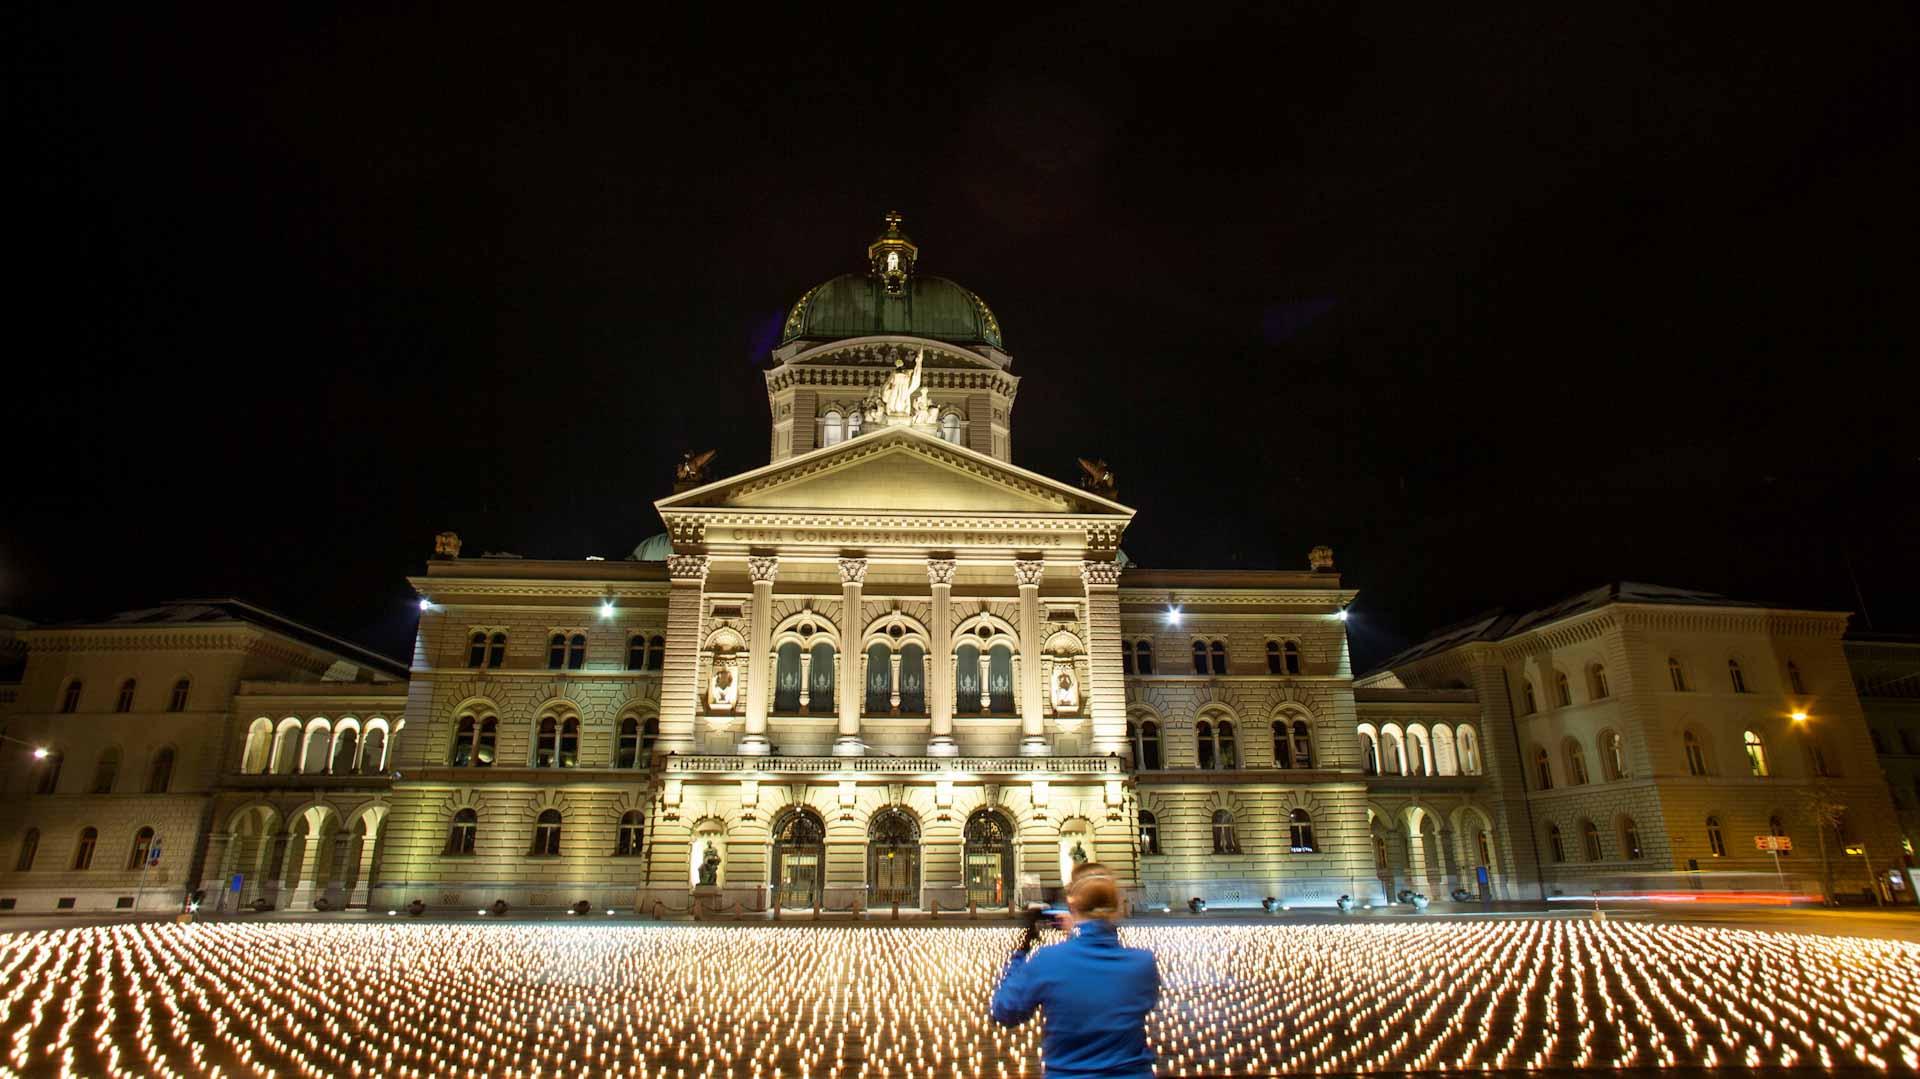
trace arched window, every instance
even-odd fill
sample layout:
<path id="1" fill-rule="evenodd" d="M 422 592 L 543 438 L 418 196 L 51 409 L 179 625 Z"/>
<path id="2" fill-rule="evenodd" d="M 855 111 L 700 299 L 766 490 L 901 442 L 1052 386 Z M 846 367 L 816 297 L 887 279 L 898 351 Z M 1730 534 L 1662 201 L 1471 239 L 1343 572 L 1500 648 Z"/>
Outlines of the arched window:
<path id="1" fill-rule="evenodd" d="M 1643 857 L 1639 831 L 1635 820 L 1630 816 L 1623 816 L 1620 821 L 1620 835 L 1623 854 L 1628 860 L 1637 860 Z"/>
<path id="2" fill-rule="evenodd" d="M 776 665 L 774 707 L 775 713 L 790 714 L 799 712 L 802 684 L 801 645 L 796 642 L 790 641 L 781 645 L 776 651 Z"/>
<path id="3" fill-rule="evenodd" d="M 1197 766 L 1201 769 L 1213 769 L 1217 767 L 1217 759 L 1216 746 L 1212 724 L 1204 719 L 1196 723 L 1196 754 Z"/>
<path id="4" fill-rule="evenodd" d="M 1304 809 L 1294 808 L 1289 814 L 1290 852 L 1295 853 L 1309 853 L 1317 851 L 1317 846 L 1310 817 Z"/>
<path id="5" fill-rule="evenodd" d="M 841 442 L 844 436 L 841 413 L 836 410 L 830 410 L 823 414 L 821 425 L 821 446 L 825 447 L 835 445 Z"/>
<path id="6" fill-rule="evenodd" d="M 548 668 L 552 670 L 560 670 L 565 668 L 567 649 L 567 639 L 565 634 L 559 633 L 550 634 L 549 643 Z"/>
<path id="7" fill-rule="evenodd" d="M 490 636 L 487 664 L 488 668 L 499 668 L 503 662 L 507 640 L 507 635 L 503 632 L 495 632 Z"/>
<path id="8" fill-rule="evenodd" d="M 1707 776 L 1707 765 L 1704 749 L 1694 731 L 1689 729 L 1683 733 L 1683 747 L 1688 774 L 1692 776 Z"/>
<path id="9" fill-rule="evenodd" d="M 1830 767 L 1824 745 L 1816 738 L 1807 739 L 1807 751 L 1812 775 L 1823 778 L 1831 777 L 1835 774 Z"/>
<path id="10" fill-rule="evenodd" d="M 1788 679 L 1790 688 L 1793 693 L 1803 695 L 1807 692 L 1801 672 L 1796 663 L 1790 660 L 1787 664 Z"/>
<path id="11" fill-rule="evenodd" d="M 449 751 L 448 762 L 450 766 L 461 767 L 476 764 L 474 751 L 478 732 L 478 722 L 473 715 L 467 714 L 461 716 L 457 722 L 453 741 Z"/>
<path id="12" fill-rule="evenodd" d="M 586 638 L 584 634 L 576 633 L 569 638 L 568 643 L 567 661 L 566 665 L 568 670 L 577 670 L 583 668 L 586 652 Z"/>
<path id="13" fill-rule="evenodd" d="M 811 712 L 830 714 L 837 711 L 835 700 L 835 648 L 829 641 L 819 641 L 812 646 L 810 660 L 809 683 L 809 707 Z"/>
<path id="14" fill-rule="evenodd" d="M 971 904 L 988 907 L 1010 906 L 1014 898 L 1011 888 L 1014 881 L 1014 824 L 996 810 L 978 809 L 969 816 L 964 831 L 964 880 L 967 900 Z"/>
<path id="15" fill-rule="evenodd" d="M 863 414 L 859 409 L 849 410 L 846 419 L 846 439 L 850 440 L 860 435 L 863 425 Z"/>
<path id="16" fill-rule="evenodd" d="M 776 820 L 773 829 L 773 876 L 777 904 L 784 908 L 814 907 L 822 903 L 824 880 L 824 821 L 809 808 L 788 809 Z"/>
<path id="17" fill-rule="evenodd" d="M 1283 673 L 1290 675 L 1297 675 L 1302 673 L 1302 661 L 1300 644 L 1295 641 L 1289 640 L 1282 643 L 1282 653 Z"/>
<path id="18" fill-rule="evenodd" d="M 1685 692 L 1687 688 L 1687 683 L 1684 671 L 1677 657 L 1669 656 L 1667 663 L 1670 680 L 1673 690 L 1677 692 Z"/>
<path id="19" fill-rule="evenodd" d="M 887 644 L 876 642 L 868 647 L 866 658 L 866 691 L 865 710 L 869 714 L 892 712 L 893 675 L 892 670 L 892 650 Z"/>
<path id="20" fill-rule="evenodd" d="M 1291 726 L 1293 748 L 1292 767 L 1302 769 L 1309 769 L 1313 767 L 1314 754 L 1310 727 L 1304 719 L 1295 719 Z"/>
<path id="21" fill-rule="evenodd" d="M 159 749 L 154 756 L 150 769 L 147 793 L 166 793 L 169 789 L 175 757 L 175 750 L 170 746 Z"/>
<path id="22" fill-rule="evenodd" d="M 1140 850 L 1143 855 L 1157 855 L 1161 853 L 1158 822 L 1154 813 L 1144 810 L 1138 812 L 1139 826 Z"/>
<path id="23" fill-rule="evenodd" d="M 301 730 L 298 719 L 288 718 L 279 725 L 274 736 L 271 770 L 272 774 L 292 774 L 298 769 L 300 750 Z"/>
<path id="24" fill-rule="evenodd" d="M 1012 669 L 1012 651 L 1006 644 L 998 644 L 989 649 L 988 674 L 988 689 L 990 709 L 994 714 L 1011 714 L 1016 710 Z"/>
<path id="25" fill-rule="evenodd" d="M 1480 775 L 1482 768 L 1476 730 L 1469 726 L 1461 726 L 1456 733 L 1459 752 L 1461 773 L 1468 775 Z"/>
<path id="26" fill-rule="evenodd" d="M 127 713 L 132 711 L 136 684 L 134 679 L 127 679 L 121 685 L 116 700 L 115 709 L 116 713 Z"/>
<path id="27" fill-rule="evenodd" d="M 1589 670 L 1590 693 L 1593 699 L 1604 699 L 1610 695 L 1610 691 L 1605 667 L 1596 663 Z"/>
<path id="28" fill-rule="evenodd" d="M 1226 646 L 1223 641 L 1215 640 L 1210 643 L 1212 673 L 1216 675 L 1223 675 L 1227 673 L 1227 653 Z"/>
<path id="29" fill-rule="evenodd" d="M 644 855 L 644 823 L 642 813 L 637 810 L 629 810 L 622 815 L 618 825 L 615 857 L 635 857 Z"/>
<path id="30" fill-rule="evenodd" d="M 1129 719 L 1128 724 L 1128 735 L 1133 751 L 1134 768 L 1141 770 L 1157 770 L 1163 767 L 1162 762 L 1159 724 L 1151 719 L 1136 721 Z"/>
<path id="31" fill-rule="evenodd" d="M 1611 782 L 1627 778 L 1628 774 L 1625 760 L 1623 740 L 1619 734 L 1612 730 L 1601 731 L 1598 742 L 1604 780 Z"/>
<path id="32" fill-rule="evenodd" d="M 960 419 L 957 414 L 950 412 L 941 417 L 941 437 L 950 443 L 959 444 L 961 440 L 961 432 Z"/>
<path id="33" fill-rule="evenodd" d="M 1566 859 L 1566 854 L 1563 835 L 1558 825 L 1550 823 L 1548 827 L 1548 844 L 1551 860 L 1556 863 L 1564 863 Z"/>
<path id="34" fill-rule="evenodd" d="M 1532 759 L 1535 770 L 1536 789 L 1542 791 L 1553 790 L 1553 779 L 1549 755 L 1543 747 L 1535 746 L 1532 755 Z"/>
<path id="35" fill-rule="evenodd" d="M 335 738 L 331 773 L 339 775 L 345 775 L 357 772 L 356 754 L 358 749 L 358 735 L 356 729 L 348 728 L 338 732 Z"/>
<path id="36" fill-rule="evenodd" d="M 640 767 L 651 767 L 655 745 L 659 735 L 659 719 L 655 717 L 649 717 L 642 723 L 641 732 L 641 751 L 639 761 Z"/>
<path id="37" fill-rule="evenodd" d="M 1241 854 L 1233 814 L 1226 809 L 1215 810 L 1211 817 L 1213 854 Z"/>
<path id="38" fill-rule="evenodd" d="M 316 721 L 308 726 L 300 770 L 304 774 L 322 774 L 326 771 L 330 741 L 330 729 L 325 723 Z"/>
<path id="39" fill-rule="evenodd" d="M 1738 660 L 1729 658 L 1728 663 L 1728 669 L 1730 685 L 1733 693 L 1747 693 L 1748 689 L 1742 668 Z"/>
<path id="40" fill-rule="evenodd" d="M 558 766 L 562 768 L 578 768 L 579 760 L 580 722 L 578 717 L 568 716 L 561 725 Z"/>
<path id="41" fill-rule="evenodd" d="M 1275 768 L 1293 768 L 1291 737 L 1287 723 L 1283 720 L 1271 724 L 1273 762 Z"/>
<path id="42" fill-rule="evenodd" d="M 1569 707 L 1573 703 L 1572 699 L 1569 679 L 1564 672 L 1555 670 L 1555 686 L 1557 703 L 1557 707 Z"/>
<path id="43" fill-rule="evenodd" d="M 1567 771 L 1570 786 L 1586 785 L 1590 781 L 1584 757 L 1584 750 L 1577 740 L 1569 738 L 1565 744 Z"/>
<path id="44" fill-rule="evenodd" d="M 169 712 L 178 713 L 186 710 L 190 688 L 190 680 L 183 678 L 176 681 L 170 693 L 168 708 Z"/>
<path id="45" fill-rule="evenodd" d="M 1720 823 L 1717 817 L 1709 816 L 1706 820 L 1706 832 L 1711 856 L 1717 858 L 1726 856 L 1726 847 Z"/>
<path id="46" fill-rule="evenodd" d="M 978 714 L 981 710 L 981 687 L 979 651 L 973 643 L 962 643 L 956 649 L 955 711 L 961 714 Z"/>
<path id="47" fill-rule="evenodd" d="M 665 646 L 665 638 L 660 635 L 654 635 L 648 638 L 647 646 L 646 671 L 660 671 L 664 669 Z"/>
<path id="48" fill-rule="evenodd" d="M 1743 734 L 1743 742 L 1752 775 L 1756 777 L 1765 777 L 1770 774 L 1766 750 L 1760 736 L 1754 730 L 1745 730 Z"/>
<path id="49" fill-rule="evenodd" d="M 251 725 L 243 753 L 242 772 L 249 774 L 263 774 L 269 772 L 272 754 L 273 729 L 271 721 L 265 717 L 258 717 Z"/>
<path id="50" fill-rule="evenodd" d="M 1531 679 L 1522 678 L 1522 715 L 1533 715 L 1537 710 L 1537 702 L 1534 688 Z"/>
<path id="51" fill-rule="evenodd" d="M 1268 673 L 1275 675 L 1282 674 L 1283 670 L 1279 643 L 1275 641 L 1267 641 L 1266 650 Z"/>
<path id="52" fill-rule="evenodd" d="M 488 638 L 486 633 L 482 631 L 476 631 L 469 637 L 469 648 L 467 658 L 467 667 L 475 669 L 482 668 L 486 663 L 488 648 Z"/>
<path id="53" fill-rule="evenodd" d="M 67 683 L 61 702 L 60 712 L 69 714 L 78 711 L 82 690 L 82 684 L 78 679 Z"/>
<path id="54" fill-rule="evenodd" d="M 145 866 L 151 854 L 155 836 L 154 828 L 142 827 L 135 836 L 126 868 L 131 871 L 141 869 Z"/>
<path id="55" fill-rule="evenodd" d="M 1202 675 L 1209 673 L 1207 646 L 1205 641 L 1196 640 L 1192 644 L 1193 663 L 1194 673 Z"/>
<path id="56" fill-rule="evenodd" d="M 926 692 L 925 651 L 918 643 L 907 643 L 900 650 L 899 686 L 900 702 L 900 712 L 908 714 L 918 714 L 927 712 Z"/>
<path id="57" fill-rule="evenodd" d="M 1777 815 L 1771 815 L 1768 822 L 1768 833 L 1774 837 L 1787 837 L 1789 834 L 1785 828 L 1782 819 Z M 1791 856 L 1791 849 L 1776 851 L 1779 857 Z"/>
<path id="58" fill-rule="evenodd" d="M 646 653 L 646 636 L 639 634 L 629 636 L 627 643 L 627 652 L 626 669 L 632 671 L 639 671 L 645 669 Z"/>
<path id="59" fill-rule="evenodd" d="M 97 794 L 107 794 L 112 792 L 121 762 L 121 750 L 116 746 L 103 750 L 97 759 L 96 770 L 90 793 Z"/>
<path id="60" fill-rule="evenodd" d="M 1596 825 L 1590 820 L 1581 821 L 1586 860 L 1590 862 L 1598 862 L 1604 859 L 1600 833 Z"/>
<path id="61" fill-rule="evenodd" d="M 1363 775 L 1380 775 L 1380 763 L 1378 742 L 1376 737 L 1371 731 L 1362 731 L 1360 736 L 1363 753 Z"/>
<path id="62" fill-rule="evenodd" d="M 1239 767 L 1235 727 L 1231 721 L 1222 719 L 1217 723 L 1215 730 L 1219 749 L 1218 758 L 1222 769 L 1233 769 Z"/>
<path id="63" fill-rule="evenodd" d="M 28 828 L 23 835 L 16 863 L 15 872 L 26 872 L 32 869 L 40 839 L 40 831 L 36 828 Z"/>
<path id="64" fill-rule="evenodd" d="M 634 717 L 628 716 L 621 721 L 616 745 L 615 768 L 630 769 L 639 765 L 639 721 Z"/>
<path id="65" fill-rule="evenodd" d="M 447 855 L 471 855 L 475 853 L 478 819 L 476 809 L 464 808 L 457 811 L 452 817 L 443 853 Z"/>
<path id="66" fill-rule="evenodd" d="M 897 808 L 889 807 L 874 814 L 868 828 L 868 883 L 870 899 L 875 906 L 897 904 L 916 907 L 919 903 L 921 842 L 919 826 L 909 814 Z"/>
<path id="67" fill-rule="evenodd" d="M 557 809 L 547 809 L 540 813 L 534 829 L 532 842 L 529 852 L 529 856 L 558 856 L 561 852 L 562 815 Z"/>
<path id="68" fill-rule="evenodd" d="M 1154 674 L 1153 646 L 1150 640 L 1142 640 L 1136 643 L 1136 669 L 1139 674 L 1145 676 Z"/>
<path id="69" fill-rule="evenodd" d="M 90 869 L 98 839 L 98 830 L 93 827 L 86 827 L 81 831 L 75 851 L 72 867 L 76 871 Z"/>
<path id="70" fill-rule="evenodd" d="M 559 747 L 559 722 L 554 716 L 545 716 L 539 720 L 536 737 L 532 765 L 537 768 L 550 768 L 556 766 Z"/>

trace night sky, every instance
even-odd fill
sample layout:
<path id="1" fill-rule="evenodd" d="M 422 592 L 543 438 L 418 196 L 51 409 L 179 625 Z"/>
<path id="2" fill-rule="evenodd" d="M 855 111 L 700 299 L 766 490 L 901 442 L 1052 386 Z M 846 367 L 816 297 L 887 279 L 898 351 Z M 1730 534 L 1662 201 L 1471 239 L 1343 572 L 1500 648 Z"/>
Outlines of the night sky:
<path id="1" fill-rule="evenodd" d="M 808 5 L 786 21 L 745 5 L 631 6 L 631 22 L 482 17 L 468 4 L 348 18 L 327 5 L 262 5 L 105 18 L 62 3 L 5 15 L 8 226 L 7 486 L 0 509 L 0 606 L 38 620 L 83 617 L 187 595 L 237 595 L 404 656 L 417 614 L 403 576 L 420 570 L 438 529 L 458 530 L 471 552 L 620 558 L 651 533 L 680 452 L 717 447 L 721 475 L 766 463 L 768 415 L 761 372 L 786 308 L 813 283 L 863 266 L 864 245 L 897 208 L 928 272 L 960 280 L 994 306 L 1023 382 L 1013 418 L 1017 463 L 1071 481 L 1077 455 L 1107 457 L 1137 518 L 1124 547 L 1143 566 L 1304 568 L 1307 549 L 1326 542 L 1360 598 L 1351 625 L 1360 666 L 1447 623 L 1625 577 L 1849 611 L 1864 603 L 1878 631 L 1920 629 L 1920 477 L 1912 292 L 1920 229 L 1920 31 L 1913 6 L 1535 5 L 1497 16 L 1440 4 L 1387 14 L 1341 3 L 1229 14 L 1156 4 L 1137 17 L 1108 4 L 1001 20 L 978 7 Z"/>

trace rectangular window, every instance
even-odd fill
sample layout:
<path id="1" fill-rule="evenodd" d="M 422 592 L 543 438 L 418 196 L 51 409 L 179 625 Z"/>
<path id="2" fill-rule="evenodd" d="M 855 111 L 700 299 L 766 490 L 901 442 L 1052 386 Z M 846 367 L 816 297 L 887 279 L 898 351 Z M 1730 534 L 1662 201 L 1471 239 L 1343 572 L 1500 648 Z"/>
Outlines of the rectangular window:
<path id="1" fill-rule="evenodd" d="M 130 896 L 124 896 L 116 898 L 116 909 L 132 909 L 134 905 L 134 897 Z"/>
<path id="2" fill-rule="evenodd" d="M 62 897 L 57 900 L 56 909 L 63 910 L 70 910 L 75 908 L 77 902 L 76 897 Z"/>

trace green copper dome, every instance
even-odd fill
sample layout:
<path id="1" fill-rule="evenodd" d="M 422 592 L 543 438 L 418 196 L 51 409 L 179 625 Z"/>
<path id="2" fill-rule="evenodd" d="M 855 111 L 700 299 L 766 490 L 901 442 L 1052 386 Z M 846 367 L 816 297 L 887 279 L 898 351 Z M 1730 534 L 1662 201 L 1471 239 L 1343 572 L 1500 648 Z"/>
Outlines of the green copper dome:
<path id="1" fill-rule="evenodd" d="M 980 297 L 948 279 L 914 273 L 919 249 L 900 229 L 900 214 L 891 212 L 887 217 L 887 230 L 868 247 L 869 273 L 837 276 L 807 292 L 792 308 L 783 327 L 781 344 L 799 340 L 826 341 L 886 334 L 911 335 L 955 344 L 1005 347 L 998 320 Z"/>

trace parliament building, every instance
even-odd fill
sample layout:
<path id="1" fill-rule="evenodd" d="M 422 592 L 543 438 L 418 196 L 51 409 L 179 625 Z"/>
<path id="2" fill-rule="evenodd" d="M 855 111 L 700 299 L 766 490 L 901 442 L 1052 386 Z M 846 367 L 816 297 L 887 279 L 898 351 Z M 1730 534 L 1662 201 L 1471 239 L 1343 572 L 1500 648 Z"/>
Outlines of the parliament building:
<path id="1" fill-rule="evenodd" d="M 1133 514 L 1100 461 L 1070 484 L 1013 462 L 1018 371 L 995 314 L 975 292 L 920 270 L 919 251 L 891 214 L 863 267 L 802 294 L 767 367 L 769 463 L 732 476 L 707 475 L 708 455 L 688 455 L 657 509 L 664 529 L 621 561 L 472 556 L 447 532 L 412 582 L 422 610 L 414 653 L 405 665 L 236 600 L 188 601 L 95 621 L 4 630 L 21 675 L 0 696 L 0 910 L 172 909 L 197 890 L 204 909 L 602 908 L 652 913 L 991 910 L 1047 897 L 1085 859 L 1113 866 L 1137 907 L 1382 904 L 1409 892 L 1475 901 L 1583 895 L 1678 871 L 1777 872 L 1756 835 L 1791 836 L 1794 876 L 1817 874 L 1816 838 L 1863 845 L 1885 870 L 1912 863 L 1842 650 L 1846 614 L 1779 609 L 1646 584 L 1610 585 L 1541 611 L 1491 616 L 1444 632 L 1356 679 L 1344 624 L 1355 595 L 1324 546 L 1273 570 L 1179 570 L 1133 566 L 1121 549 Z M 1863 859 L 1834 852 L 1836 889 L 1869 887 Z"/>

